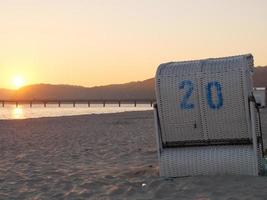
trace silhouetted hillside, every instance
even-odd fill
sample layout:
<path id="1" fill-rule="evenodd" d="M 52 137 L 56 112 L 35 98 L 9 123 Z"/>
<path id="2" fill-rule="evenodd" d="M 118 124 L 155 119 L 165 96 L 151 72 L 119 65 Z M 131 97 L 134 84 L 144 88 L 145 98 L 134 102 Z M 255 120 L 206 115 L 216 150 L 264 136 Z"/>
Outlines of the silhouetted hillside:
<path id="1" fill-rule="evenodd" d="M 148 79 L 148 80 L 137 82 L 132 82 L 124 84 L 120 84 L 87 88 L 86 87 L 65 85 L 60 85 L 40 84 L 27 86 L 22 88 L 16 92 L 15 92 L 13 97 L 19 99 L 84 99 L 84 100 L 88 99 L 92 100 L 97 99 L 99 100 L 104 99 L 115 99 L 113 100 L 122 99 L 120 100 L 127 99 L 134 99 L 138 100 L 143 99 L 154 99 L 154 79 Z"/>
<path id="2" fill-rule="evenodd" d="M 97 99 L 99 100 L 104 99 L 115 99 L 113 100 L 121 99 L 119 100 L 128 99 L 134 99 L 138 100 L 143 99 L 155 99 L 154 84 L 154 78 L 143 81 L 126 83 L 127 84 L 119 84 L 103 86 L 95 87 L 88 88 L 79 86 L 62 85 L 39 84 L 27 86 L 22 88 L 17 91 L 2 89 L 0 89 L 0 99 L 64 99 L 82 99 L 86 100 L 88 99 L 92 100 Z M 253 76 L 254 84 L 255 87 L 267 87 L 267 66 L 265 67 L 259 67 L 255 68 L 255 72 Z"/>
<path id="3" fill-rule="evenodd" d="M 254 86 L 257 87 L 267 87 L 267 66 L 263 67 L 259 67 L 255 68 L 255 72 L 253 78 L 254 82 Z"/>
<path id="4" fill-rule="evenodd" d="M 14 94 L 14 91 L 13 90 L 5 89 L 0 89 L 0 99 L 9 99 L 13 98 Z"/>

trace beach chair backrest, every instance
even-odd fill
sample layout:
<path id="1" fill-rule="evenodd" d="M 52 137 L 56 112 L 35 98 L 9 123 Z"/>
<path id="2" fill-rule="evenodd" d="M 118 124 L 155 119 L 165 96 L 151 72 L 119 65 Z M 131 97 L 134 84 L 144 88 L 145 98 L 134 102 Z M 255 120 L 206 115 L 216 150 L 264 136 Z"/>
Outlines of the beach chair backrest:
<path id="1" fill-rule="evenodd" d="M 252 91 L 252 83 L 251 78 L 253 67 L 253 58 L 251 54 L 231 57 L 182 62 L 174 62 L 162 64 L 158 68 L 156 76 L 156 93 L 161 133 L 161 139 L 163 143 L 201 141 L 219 141 L 229 139 L 231 140 L 251 138 L 248 98 Z"/>

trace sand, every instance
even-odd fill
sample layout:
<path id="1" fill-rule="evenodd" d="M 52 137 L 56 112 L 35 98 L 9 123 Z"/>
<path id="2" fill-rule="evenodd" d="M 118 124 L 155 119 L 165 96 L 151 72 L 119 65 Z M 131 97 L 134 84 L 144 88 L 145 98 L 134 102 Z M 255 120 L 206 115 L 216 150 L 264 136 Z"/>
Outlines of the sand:
<path id="1" fill-rule="evenodd" d="M 113 114 L 91 115 L 34 119 L 16 120 L 0 120 L 0 199 L 111 199 L 186 199 L 196 199 L 200 200 L 213 199 L 267 199 L 267 177 L 233 176 L 206 176 L 166 179 L 158 177 L 158 167 L 154 129 L 153 113 L 149 111 L 144 112 L 130 112 Z"/>

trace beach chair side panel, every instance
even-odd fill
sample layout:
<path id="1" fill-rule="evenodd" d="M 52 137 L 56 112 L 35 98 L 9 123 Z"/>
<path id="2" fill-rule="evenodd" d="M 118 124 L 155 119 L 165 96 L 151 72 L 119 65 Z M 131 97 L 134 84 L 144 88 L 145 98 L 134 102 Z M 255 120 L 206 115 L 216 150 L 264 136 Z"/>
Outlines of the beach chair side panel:
<path id="1" fill-rule="evenodd" d="M 242 77 L 244 73 L 243 70 L 231 70 L 227 72 L 208 74 L 203 77 L 202 81 L 203 85 L 202 90 L 202 96 L 203 100 L 200 102 L 204 102 L 201 107 L 203 110 L 205 118 L 203 119 L 205 126 L 205 130 L 207 131 L 208 139 L 212 140 L 235 139 L 246 139 L 251 138 L 251 133 L 246 124 L 250 123 L 247 119 L 248 109 L 245 102 L 248 101 L 248 96 L 245 96 L 244 92 L 244 85 Z"/>
<path id="2" fill-rule="evenodd" d="M 158 77 L 157 86 L 158 90 L 159 102 L 159 111 L 161 119 L 161 126 L 163 130 L 162 139 L 163 143 L 179 141 L 184 141 L 201 140 L 205 139 L 203 133 L 202 129 L 200 111 L 200 107 L 198 103 L 198 98 L 199 92 L 197 87 L 198 83 L 196 74 L 192 73 L 188 74 L 178 73 L 176 69 L 176 73 L 171 75 L 162 75 Z"/>

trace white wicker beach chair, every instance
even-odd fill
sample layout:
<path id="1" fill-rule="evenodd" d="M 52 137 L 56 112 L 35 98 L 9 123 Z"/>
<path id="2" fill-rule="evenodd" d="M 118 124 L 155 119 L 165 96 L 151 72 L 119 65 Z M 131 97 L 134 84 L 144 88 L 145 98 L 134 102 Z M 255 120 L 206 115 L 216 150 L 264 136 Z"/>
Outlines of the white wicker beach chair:
<path id="1" fill-rule="evenodd" d="M 258 175 L 262 168 L 262 141 L 256 113 L 255 104 L 251 96 L 253 88 L 251 78 L 253 67 L 253 59 L 252 55 L 233 56 L 233 57 L 200 60 L 194 61 L 164 63 L 159 66 L 156 75 L 156 94 L 157 102 L 154 108 L 158 149 L 158 153 L 160 168 L 160 175 L 167 177 L 194 176 L 195 175 L 223 175 L 227 174 Z"/>

